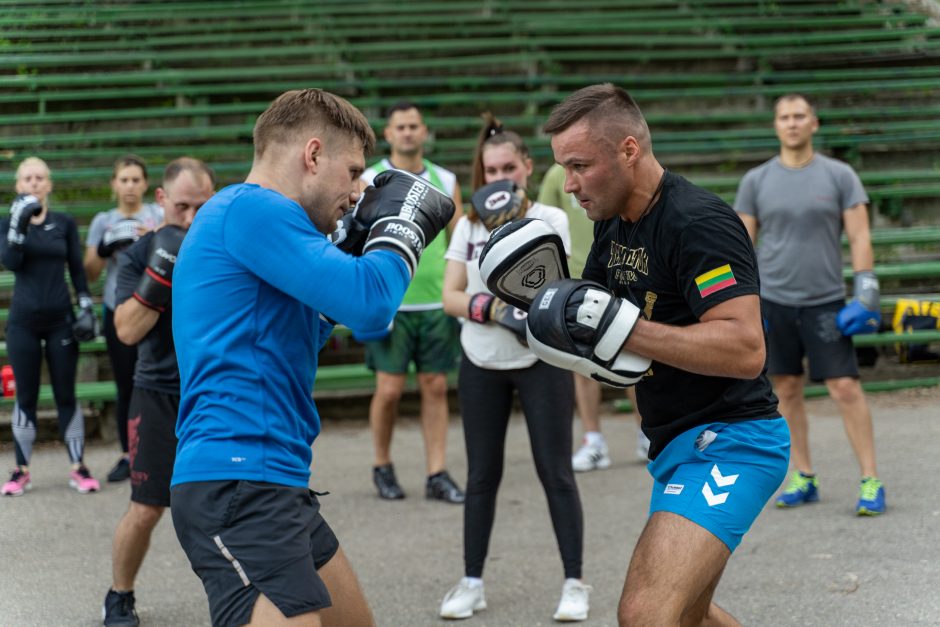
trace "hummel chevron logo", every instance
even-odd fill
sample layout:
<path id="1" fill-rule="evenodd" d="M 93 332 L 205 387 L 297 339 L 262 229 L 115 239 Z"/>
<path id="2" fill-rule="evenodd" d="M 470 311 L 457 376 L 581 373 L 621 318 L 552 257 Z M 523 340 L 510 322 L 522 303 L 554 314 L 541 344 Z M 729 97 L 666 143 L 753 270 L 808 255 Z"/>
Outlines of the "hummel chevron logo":
<path id="1" fill-rule="evenodd" d="M 725 503 L 729 496 L 729 492 L 714 493 L 707 480 L 702 489 L 702 493 L 710 507 Z M 716 465 L 714 464 L 710 474 L 718 487 L 725 487 L 733 485 L 736 481 L 739 475 L 738 474 L 723 476 Z"/>
<path id="2" fill-rule="evenodd" d="M 738 474 L 723 476 L 718 469 L 717 465 L 713 465 L 711 471 L 711 475 L 718 487 L 724 487 L 732 485 L 735 483 L 739 475 Z"/>
<path id="3" fill-rule="evenodd" d="M 709 506 L 713 506 L 722 504 L 727 500 L 729 493 L 727 492 L 715 494 L 708 483 L 706 482 L 702 488 L 702 492 Z"/>

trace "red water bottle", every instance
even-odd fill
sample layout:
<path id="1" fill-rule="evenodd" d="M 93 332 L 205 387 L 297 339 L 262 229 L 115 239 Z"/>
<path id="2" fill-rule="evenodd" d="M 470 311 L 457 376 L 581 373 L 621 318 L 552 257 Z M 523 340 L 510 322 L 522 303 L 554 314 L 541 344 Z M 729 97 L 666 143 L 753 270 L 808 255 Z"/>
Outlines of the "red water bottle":
<path id="1" fill-rule="evenodd" d="M 16 387 L 13 369 L 11 365 L 4 365 L 0 371 L 0 385 L 2 385 L 2 393 L 4 397 L 14 397 L 16 392 Z"/>

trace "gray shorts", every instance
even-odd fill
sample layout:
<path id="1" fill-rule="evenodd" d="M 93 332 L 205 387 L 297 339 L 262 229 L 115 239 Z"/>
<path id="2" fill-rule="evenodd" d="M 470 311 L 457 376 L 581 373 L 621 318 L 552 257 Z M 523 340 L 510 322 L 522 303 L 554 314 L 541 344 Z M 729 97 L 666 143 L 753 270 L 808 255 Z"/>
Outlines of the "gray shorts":
<path id="1" fill-rule="evenodd" d="M 815 382 L 841 377 L 859 377 L 857 357 L 851 338 L 842 335 L 836 324 L 837 314 L 845 304 L 843 300 L 807 307 L 795 307 L 778 304 L 762 299 L 762 312 L 765 320 L 768 342 L 768 375 L 800 375 L 804 373 L 803 358 L 807 359 L 809 366 L 809 378 Z"/>
<path id="2" fill-rule="evenodd" d="M 332 606 L 330 595 L 317 571 L 331 559 L 340 546 L 332 530 L 320 514 L 317 496 L 308 489 L 246 480 L 183 483 L 172 487 L 171 509 L 175 531 L 195 573 L 201 578 L 207 594 L 213 626 L 247 625 L 259 594 L 264 594 L 287 618 Z"/>

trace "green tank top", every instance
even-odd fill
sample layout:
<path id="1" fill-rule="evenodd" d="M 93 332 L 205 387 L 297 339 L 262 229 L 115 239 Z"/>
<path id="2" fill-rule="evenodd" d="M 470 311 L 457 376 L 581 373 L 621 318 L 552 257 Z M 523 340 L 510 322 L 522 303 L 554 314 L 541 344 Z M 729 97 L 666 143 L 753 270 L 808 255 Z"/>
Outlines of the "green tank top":
<path id="1" fill-rule="evenodd" d="M 445 255 L 447 247 L 447 237 L 446 230 L 442 230 L 434 240 L 425 247 L 414 276 L 404 296 L 400 310 L 413 310 L 428 309 L 427 305 L 440 305 L 442 300 L 443 279 L 445 266 Z M 428 160 L 423 160 L 423 164 L 429 183 L 449 196 L 437 172 L 437 167 Z M 388 169 L 387 160 L 383 159 L 372 167 L 377 174 Z"/>

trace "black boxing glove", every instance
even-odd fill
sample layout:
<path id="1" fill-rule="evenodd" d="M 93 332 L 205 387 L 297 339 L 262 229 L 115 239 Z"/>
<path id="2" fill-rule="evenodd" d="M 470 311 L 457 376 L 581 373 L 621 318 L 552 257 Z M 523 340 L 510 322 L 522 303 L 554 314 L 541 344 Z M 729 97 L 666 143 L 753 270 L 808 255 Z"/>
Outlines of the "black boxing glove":
<path id="1" fill-rule="evenodd" d="M 373 186 L 367 187 L 353 213 L 353 219 L 360 227 L 368 230 L 362 249 L 363 254 L 380 249 L 390 250 L 401 256 L 406 261 L 412 278 L 425 246 L 450 222 L 456 208 L 452 199 L 418 176 L 399 170 L 386 170 L 375 177 Z"/>
<path id="2" fill-rule="evenodd" d="M 368 231 L 363 225 L 356 221 L 353 210 L 345 214 L 337 223 L 336 229 L 329 236 L 332 243 L 338 248 L 349 254 L 361 257 Z"/>
<path id="3" fill-rule="evenodd" d="M 36 196 L 29 194 L 19 194 L 14 199 L 10 208 L 10 223 L 8 233 L 8 242 L 11 247 L 21 247 L 25 241 L 26 234 L 30 224 L 30 219 L 42 212 L 43 206 L 41 202 Z"/>
<path id="4" fill-rule="evenodd" d="M 512 332 L 517 341 L 524 346 L 528 346 L 527 339 L 527 312 L 511 305 L 497 298 L 490 308 L 490 320 L 500 326 Z"/>
<path id="5" fill-rule="evenodd" d="M 170 303 L 172 295 L 172 276 L 178 253 L 186 233 L 184 228 L 174 225 L 168 225 L 156 231 L 151 242 L 150 253 L 147 267 L 136 288 L 133 297 L 145 306 L 159 312 L 163 312 Z"/>
<path id="6" fill-rule="evenodd" d="M 141 224 L 138 220 L 130 219 L 126 219 L 115 223 L 106 229 L 101 240 L 98 245 L 97 250 L 98 257 L 107 258 L 111 256 L 116 252 L 136 241 L 140 238 L 139 231 Z"/>
<path id="7" fill-rule="evenodd" d="M 484 324 L 492 322 L 511 331 L 522 345 L 527 345 L 526 332 L 526 312 L 513 306 L 486 292 L 479 292 L 471 296 L 468 306 L 468 319 L 473 322 Z"/>
<path id="8" fill-rule="evenodd" d="M 99 321 L 94 311 L 94 305 L 92 299 L 88 293 L 80 293 L 78 296 L 78 302 L 80 309 L 75 321 L 72 326 L 74 336 L 77 341 L 82 342 L 92 341 L 100 334 L 100 326 Z"/>
<path id="9" fill-rule="evenodd" d="M 525 190 L 509 179 L 504 179 L 483 186 L 476 190 L 471 197 L 471 205 L 486 228 L 490 231 L 501 225 L 514 220 L 524 215 L 528 204 L 525 194 Z"/>

